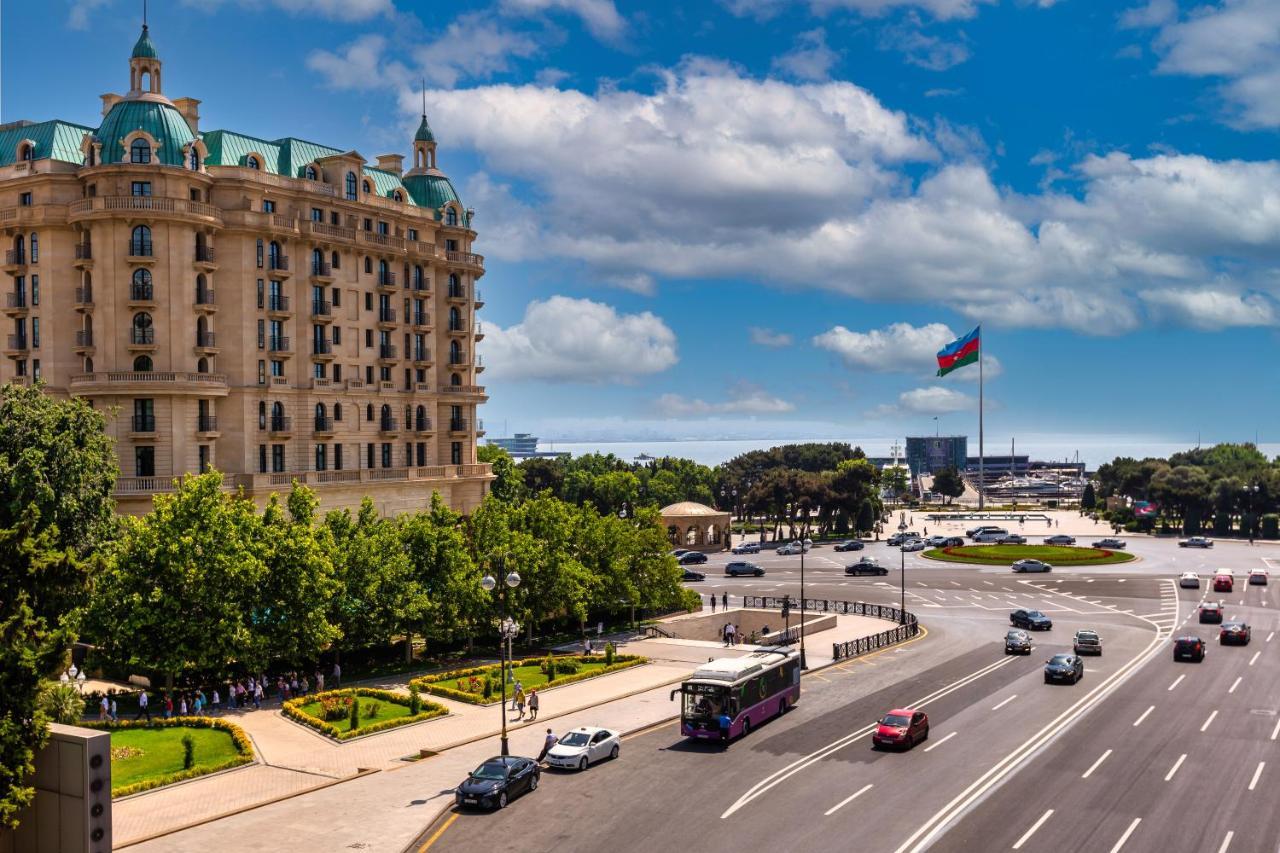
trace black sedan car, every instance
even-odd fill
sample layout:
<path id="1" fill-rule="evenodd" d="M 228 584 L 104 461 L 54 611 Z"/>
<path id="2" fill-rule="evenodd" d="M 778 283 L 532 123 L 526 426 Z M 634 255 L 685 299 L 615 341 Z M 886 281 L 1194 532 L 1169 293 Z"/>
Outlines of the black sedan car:
<path id="1" fill-rule="evenodd" d="M 690 551 L 681 555 L 677 558 L 677 562 L 681 565 L 703 564 L 707 562 L 707 555 L 699 552 Z"/>
<path id="2" fill-rule="evenodd" d="M 1247 623 L 1239 620 L 1225 621 L 1221 626 L 1219 638 L 1221 645 L 1237 644 L 1242 645 L 1249 645 L 1251 638 L 1251 630 Z"/>
<path id="3" fill-rule="evenodd" d="M 857 562 L 846 566 L 844 571 L 847 576 L 884 576 L 888 574 L 888 568 L 882 565 L 873 557 L 864 557 Z"/>
<path id="4" fill-rule="evenodd" d="M 683 571 L 683 581 L 702 581 L 706 579 L 706 574 L 692 569 L 685 568 Z"/>
<path id="5" fill-rule="evenodd" d="M 1202 624 L 1222 623 L 1224 618 L 1222 604 L 1215 602 L 1204 602 L 1199 609 L 1198 621 Z"/>
<path id="6" fill-rule="evenodd" d="M 1012 629 L 1006 632 L 1005 643 L 1005 654 L 1023 654 L 1030 655 L 1032 651 L 1032 641 L 1030 636 L 1026 631 L 1019 629 Z"/>
<path id="7" fill-rule="evenodd" d="M 1045 684 L 1058 682 L 1075 684 L 1084 676 L 1084 668 L 1083 659 L 1073 654 L 1064 653 L 1055 655 L 1046 662 L 1044 673 Z"/>
<path id="8" fill-rule="evenodd" d="M 757 564 L 744 561 L 733 561 L 725 565 L 725 575 L 733 577 L 740 576 L 752 576 L 759 577 L 765 575 L 765 569 Z"/>
<path id="9" fill-rule="evenodd" d="M 1048 630 L 1052 628 L 1052 620 L 1037 610 L 1019 609 L 1010 614 L 1010 622 L 1013 627 L 1031 630 Z"/>
<path id="10" fill-rule="evenodd" d="M 492 809 L 504 809 L 510 800 L 523 793 L 536 790 L 540 777 L 540 766 L 533 759 L 515 756 L 495 756 L 482 763 L 456 789 L 456 803 L 458 807 L 475 806 Z"/>
<path id="11" fill-rule="evenodd" d="M 857 551 L 862 551 L 865 547 L 865 543 L 860 540 L 845 540 L 835 545 L 833 550 L 838 552 Z"/>
<path id="12" fill-rule="evenodd" d="M 1173 645 L 1173 661 L 1185 660 L 1199 663 L 1204 660 L 1206 653 L 1206 645 L 1199 637 L 1191 635 L 1177 637 Z"/>

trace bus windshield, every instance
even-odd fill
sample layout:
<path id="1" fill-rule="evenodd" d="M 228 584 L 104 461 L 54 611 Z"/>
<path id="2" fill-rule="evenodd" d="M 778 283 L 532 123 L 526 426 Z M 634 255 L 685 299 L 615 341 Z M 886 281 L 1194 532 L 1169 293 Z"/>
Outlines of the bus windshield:
<path id="1" fill-rule="evenodd" d="M 728 690 L 724 686 L 694 683 L 684 684 L 683 693 L 683 716 L 687 719 L 715 719 L 726 712 L 726 699 Z"/>

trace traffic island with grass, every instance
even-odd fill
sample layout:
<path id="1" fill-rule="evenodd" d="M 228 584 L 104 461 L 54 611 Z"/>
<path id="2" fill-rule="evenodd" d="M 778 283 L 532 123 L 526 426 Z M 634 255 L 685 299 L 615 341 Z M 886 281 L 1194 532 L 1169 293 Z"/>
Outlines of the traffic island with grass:
<path id="1" fill-rule="evenodd" d="M 181 717 L 150 722 L 84 723 L 86 727 L 108 730 L 111 737 L 111 774 L 113 799 L 249 763 L 254 760 L 253 747 L 241 727 L 221 719 L 205 717 Z"/>
<path id="2" fill-rule="evenodd" d="M 519 683 L 526 693 L 532 689 L 542 690 L 605 675 L 609 673 L 647 663 L 649 659 L 639 656 L 610 654 L 603 656 L 564 656 L 532 658 L 512 661 L 514 680 L 507 683 L 507 697 L 511 698 L 515 682 Z M 430 675 L 415 679 L 410 683 L 425 692 L 473 704 L 491 704 L 500 701 L 502 688 L 500 664 L 483 666 Z"/>
<path id="3" fill-rule="evenodd" d="M 448 711 L 444 706 L 421 699 L 417 690 L 412 689 L 408 696 L 384 690 L 356 688 L 329 691 L 289 700 L 283 704 L 282 711 L 287 718 L 315 729 L 325 735 L 340 741 L 446 715 Z"/>
<path id="4" fill-rule="evenodd" d="M 957 546 L 925 551 L 922 556 L 932 559 L 951 562 L 984 565 L 1010 566 L 1018 560 L 1027 559 L 1041 560 L 1054 566 L 1073 567 L 1123 563 L 1134 559 L 1134 555 L 1121 551 L 1088 547 L 1037 545 L 1004 545 L 994 544 Z"/>

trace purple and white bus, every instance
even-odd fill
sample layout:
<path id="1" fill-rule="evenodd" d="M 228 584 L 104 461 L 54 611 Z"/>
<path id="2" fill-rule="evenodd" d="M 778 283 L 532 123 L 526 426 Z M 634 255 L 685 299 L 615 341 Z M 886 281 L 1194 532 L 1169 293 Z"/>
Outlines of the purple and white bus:
<path id="1" fill-rule="evenodd" d="M 800 696 L 800 676 L 799 653 L 793 649 L 755 652 L 746 656 L 713 660 L 701 666 L 670 695 L 674 699 L 678 693 L 682 699 L 681 734 L 687 737 L 727 741 L 750 732 L 755 727 L 773 717 L 783 714 L 798 701 Z"/>

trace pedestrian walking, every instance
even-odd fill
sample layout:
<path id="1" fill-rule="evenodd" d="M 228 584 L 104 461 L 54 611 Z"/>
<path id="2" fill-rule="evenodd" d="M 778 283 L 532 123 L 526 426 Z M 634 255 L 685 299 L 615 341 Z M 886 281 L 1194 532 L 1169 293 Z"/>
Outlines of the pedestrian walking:
<path id="1" fill-rule="evenodd" d="M 188 706 L 186 696 L 184 693 L 180 698 L 178 712 L 179 716 L 184 717 L 188 715 Z"/>
<path id="2" fill-rule="evenodd" d="M 341 681 L 342 671 L 339 663 L 335 661 L 332 671 L 332 675 L 334 683 L 334 689 L 341 689 Z"/>
<path id="3" fill-rule="evenodd" d="M 216 686 L 212 691 L 211 703 L 212 709 L 212 713 L 217 716 L 221 710 L 221 696 Z"/>
<path id="4" fill-rule="evenodd" d="M 101 722 L 107 719 L 109 712 L 109 701 L 105 693 L 101 698 L 99 705 L 99 712 L 98 721 Z"/>
<path id="5" fill-rule="evenodd" d="M 309 691 L 309 683 L 307 678 L 304 674 L 300 680 L 300 687 L 302 696 L 306 696 Z"/>
<path id="6" fill-rule="evenodd" d="M 164 718 L 168 719 L 172 717 L 174 708 L 173 700 L 171 695 L 165 692 L 164 697 Z"/>
<path id="7" fill-rule="evenodd" d="M 530 714 L 530 721 L 536 720 L 539 708 L 540 701 L 536 688 L 530 691 L 528 699 L 528 703 Z"/>
<path id="8" fill-rule="evenodd" d="M 738 645 L 740 641 L 739 631 L 739 627 L 734 623 L 731 629 L 731 635 L 733 639 L 733 645 Z"/>
<path id="9" fill-rule="evenodd" d="M 197 694 L 193 701 L 192 709 L 195 716 L 200 716 L 202 712 L 203 704 L 201 692 Z"/>
<path id="10" fill-rule="evenodd" d="M 710 605 L 712 613 L 714 614 L 716 610 L 717 598 L 714 593 L 710 595 Z"/>
<path id="11" fill-rule="evenodd" d="M 325 689 L 325 676 L 318 668 L 315 675 L 317 692 L 323 692 Z"/>
<path id="12" fill-rule="evenodd" d="M 255 710 L 258 710 L 264 697 L 264 692 L 261 681 L 259 681 L 256 686 L 254 695 L 253 696 L 253 702 Z"/>
<path id="13" fill-rule="evenodd" d="M 724 642 L 724 644 L 727 648 L 730 644 L 730 627 L 729 623 L 725 623 L 722 629 L 722 635 Z"/>
<path id="14" fill-rule="evenodd" d="M 518 679 L 514 679 L 511 710 L 514 711 L 517 707 L 517 699 L 523 696 L 523 687 Z"/>
<path id="15" fill-rule="evenodd" d="M 149 723 L 152 719 L 149 711 L 149 696 L 144 688 L 140 693 L 138 699 L 138 712 L 135 718 L 135 721 L 142 718 L 145 715 Z"/>
<path id="16" fill-rule="evenodd" d="M 112 722 L 118 722 L 118 709 L 117 700 L 113 697 L 110 702 L 109 717 Z"/>
<path id="17" fill-rule="evenodd" d="M 546 731 L 546 735 L 543 746 L 537 758 L 538 763 L 542 762 L 550 750 L 558 743 L 558 739 L 553 733 L 552 729 L 548 728 Z"/>
<path id="18" fill-rule="evenodd" d="M 722 607 L 726 612 L 729 607 L 729 597 L 727 592 L 724 592 L 722 599 Z"/>
<path id="19" fill-rule="evenodd" d="M 517 692 L 516 700 L 516 704 L 519 715 L 517 719 L 524 720 L 525 712 L 526 699 L 523 690 Z"/>

